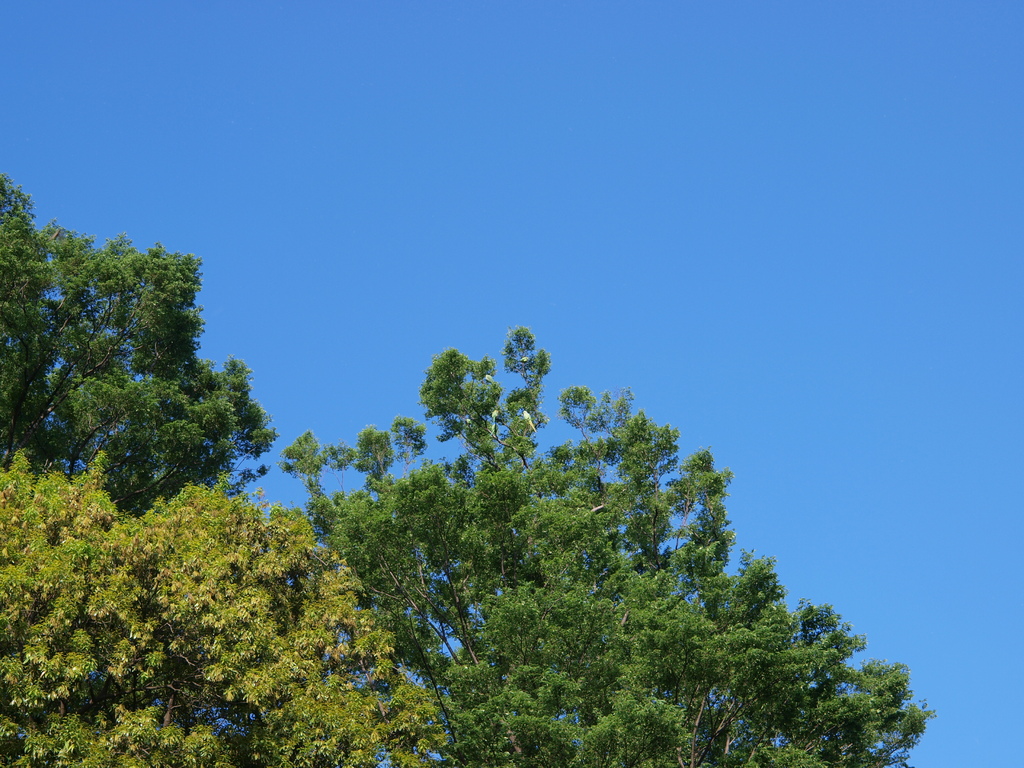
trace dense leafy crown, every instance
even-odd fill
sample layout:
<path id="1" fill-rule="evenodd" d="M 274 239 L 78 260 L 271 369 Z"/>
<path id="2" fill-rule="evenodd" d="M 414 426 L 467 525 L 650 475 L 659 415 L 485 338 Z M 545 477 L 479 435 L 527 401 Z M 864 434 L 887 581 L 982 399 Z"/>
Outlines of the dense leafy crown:
<path id="1" fill-rule="evenodd" d="M 317 543 L 306 518 L 275 508 L 271 513 L 214 489 L 192 487 L 141 517 L 124 516 L 102 490 L 98 471 L 70 480 L 60 475 L 35 476 L 20 457 L 9 471 L 0 470 L 0 676 L 0 765 L 26 767 L 155 768 L 322 768 L 420 765 L 427 762 L 438 742 L 432 701 L 391 662 L 392 639 L 356 603 L 353 575 Z"/>
<path id="2" fill-rule="evenodd" d="M 88 467 L 102 450 L 107 454 L 107 487 L 121 508 L 143 511 L 158 495 L 170 496 L 189 483 L 213 484 L 222 473 L 232 473 L 238 486 L 266 470 L 248 468 L 243 463 L 266 453 L 276 436 L 263 409 L 250 395 L 249 370 L 239 360 L 228 360 L 221 371 L 196 355 L 203 323 L 194 301 L 200 284 L 199 261 L 195 256 L 169 252 L 158 245 L 142 253 L 123 235 L 97 248 L 92 239 L 50 224 L 38 229 L 34 224 L 30 198 L 0 173 L 0 466 L 9 467 L 16 453 L 23 450 L 36 470 L 59 470 L 71 475 Z"/>
<path id="3" fill-rule="evenodd" d="M 904 766 L 931 713 L 912 702 L 907 668 L 877 661 L 850 663 L 865 645 L 828 605 L 788 608 L 771 560 L 745 555 L 730 567 L 732 540 L 724 505 L 730 472 L 717 469 L 708 450 L 679 459 L 676 430 L 633 411 L 630 393 L 596 395 L 581 386 L 561 392 L 558 416 L 579 433 L 578 439 L 541 451 L 538 440 L 545 423 L 542 385 L 551 363 L 528 329 L 512 329 L 503 353 L 504 372 L 519 380 L 509 391 L 500 383 L 495 359 L 472 360 L 454 349 L 439 354 L 428 370 L 420 397 L 443 442 L 457 439 L 462 451 L 445 462 L 424 461 L 427 428 L 407 418 L 397 418 L 390 431 L 367 428 L 355 443 L 323 446 L 308 432 L 285 451 L 282 467 L 304 480 L 310 492 L 308 510 L 323 539 L 348 561 L 366 588 L 366 603 L 395 634 L 398 654 L 434 692 L 447 729 L 444 763 L 469 767 L 525 765 L 681 768 L 740 766 Z M 352 468 L 366 476 L 362 490 L 326 492 L 323 474 Z"/>

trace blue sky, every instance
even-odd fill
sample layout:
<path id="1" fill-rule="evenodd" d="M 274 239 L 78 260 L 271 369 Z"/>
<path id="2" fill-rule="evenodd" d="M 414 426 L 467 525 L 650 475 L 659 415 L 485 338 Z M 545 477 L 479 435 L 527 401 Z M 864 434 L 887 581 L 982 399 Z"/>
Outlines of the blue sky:
<path id="1" fill-rule="evenodd" d="M 254 392 L 273 416 L 283 447 L 307 428 L 332 442 L 401 414 L 419 416 L 417 388 L 433 353 L 454 346 L 475 357 L 498 354 L 508 326 L 529 325 L 554 358 L 549 394 L 578 383 L 600 390 L 629 386 L 650 417 L 680 427 L 684 451 L 707 445 L 736 473 L 730 509 L 741 547 L 774 556 L 791 597 L 831 603 L 868 638 L 870 655 L 910 665 L 916 693 L 939 711 L 912 762 L 932 768 L 1014 762 L 1024 605 L 1020 564 L 1024 286 L 1024 7 L 1018 3 L 370 2 L 225 3 L 43 2 L 5 7 L 0 32 L 7 67 L 0 99 L 0 168 L 35 197 L 38 218 L 106 238 L 126 231 L 141 248 L 157 242 L 204 259 L 205 356 L 243 358 L 254 371 Z M 276 470 L 262 483 L 269 498 L 300 505 L 302 488 Z"/>

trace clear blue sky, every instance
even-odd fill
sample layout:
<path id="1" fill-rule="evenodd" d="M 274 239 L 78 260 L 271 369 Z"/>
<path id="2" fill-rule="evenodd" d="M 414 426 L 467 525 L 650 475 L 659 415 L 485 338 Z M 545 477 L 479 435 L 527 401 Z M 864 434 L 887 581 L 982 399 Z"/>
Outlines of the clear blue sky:
<path id="1" fill-rule="evenodd" d="M 551 393 L 573 383 L 604 389 L 630 386 L 648 415 L 681 428 L 684 449 L 709 446 L 736 474 L 730 509 L 741 547 L 774 556 L 792 598 L 833 603 L 869 640 L 869 654 L 910 665 L 916 692 L 939 711 L 913 761 L 922 768 L 1019 762 L 1017 697 L 1022 687 L 1022 392 L 1024 388 L 1024 6 L 1018 2 L 860 2 L 854 3 L 610 2 L 53 2 L 7 3 L 0 24 L 5 73 L 0 98 L 0 167 L 34 196 L 39 217 L 104 239 L 126 231 L 141 248 L 157 242 L 204 258 L 205 356 L 242 358 L 254 369 L 254 389 L 287 444 L 306 428 L 333 442 L 402 414 L 418 416 L 417 387 L 432 355 L 452 345 L 474 356 L 498 353 L 508 326 L 530 325 L 554 358 Z M 302 504 L 301 488 L 276 470 L 263 483 L 270 499 Z"/>

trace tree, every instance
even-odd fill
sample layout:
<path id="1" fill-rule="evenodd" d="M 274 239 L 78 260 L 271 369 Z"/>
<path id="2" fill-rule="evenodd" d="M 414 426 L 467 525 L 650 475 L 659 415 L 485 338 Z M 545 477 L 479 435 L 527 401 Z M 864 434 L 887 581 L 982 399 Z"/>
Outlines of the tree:
<path id="1" fill-rule="evenodd" d="M 223 473 L 232 473 L 236 489 L 267 470 L 244 465 L 267 451 L 277 435 L 269 426 L 269 417 L 250 394 L 250 372 L 242 362 L 230 358 L 220 371 L 196 354 L 203 323 L 194 301 L 200 284 L 199 261 L 195 256 L 168 252 L 160 244 L 142 253 L 123 235 L 97 248 L 92 239 L 50 224 L 40 229 L 35 226 L 30 198 L 5 175 L 0 175 L 0 467 L 9 467 L 16 453 L 22 450 L 37 471 L 59 470 L 71 476 L 86 468 L 102 450 L 107 456 L 106 486 L 120 507 L 142 512 L 159 496 L 171 496 L 189 483 L 213 485 Z"/>
<path id="2" fill-rule="evenodd" d="M 390 661 L 392 639 L 356 606 L 356 581 L 334 556 L 317 545 L 308 520 L 279 508 L 266 511 L 215 489 L 191 487 L 139 518 L 120 514 L 103 490 L 100 467 L 70 481 L 61 475 L 37 476 L 20 457 L 9 471 L 0 471 L 0 704 L 0 763 L 9 766 L 165 767 L 192 766 L 315 768 L 333 766 L 410 766 L 425 763 L 438 740 L 430 698 Z"/>
<path id="3" fill-rule="evenodd" d="M 395 439 L 410 430 L 410 420 L 398 420 L 391 433 L 368 428 L 355 446 L 321 446 L 310 432 L 287 449 L 282 467 L 304 479 L 311 493 L 308 510 L 323 539 L 349 563 L 366 587 L 365 602 L 396 635 L 398 654 L 434 692 L 447 730 L 444 762 L 460 766 L 540 765 L 669 768 L 708 766 L 903 766 L 932 712 L 912 702 L 907 668 L 876 661 L 852 663 L 865 645 L 829 606 L 802 605 L 790 611 L 770 560 L 745 554 L 730 567 L 733 540 L 724 505 L 731 473 L 717 468 L 707 449 L 679 460 L 677 431 L 633 410 L 629 392 L 597 397 L 581 386 L 562 391 L 558 414 L 580 437 L 542 452 L 537 440 L 549 418 L 543 412 L 543 382 L 551 361 L 526 328 L 512 329 L 503 352 L 504 371 L 520 381 L 508 392 L 497 380 L 496 360 L 475 361 L 450 348 L 433 359 L 420 393 L 427 415 L 440 429 L 439 441 L 458 440 L 462 452 L 443 463 L 422 459 L 399 478 L 390 474 L 398 444 L 408 460 L 422 454 L 425 444 Z M 327 493 L 323 472 L 350 468 L 366 473 L 362 490 Z"/>

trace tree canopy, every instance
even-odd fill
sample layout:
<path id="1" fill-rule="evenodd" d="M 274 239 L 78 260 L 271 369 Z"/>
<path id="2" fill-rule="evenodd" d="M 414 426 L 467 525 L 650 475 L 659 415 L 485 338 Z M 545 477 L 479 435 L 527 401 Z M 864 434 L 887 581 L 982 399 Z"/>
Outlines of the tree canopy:
<path id="1" fill-rule="evenodd" d="M 396 637 L 396 653 L 433 692 L 447 733 L 443 762 L 461 767 L 535 765 L 665 768 L 788 766 L 795 768 L 903 766 L 932 712 L 912 699 L 906 666 L 873 660 L 857 661 L 866 645 L 829 605 L 788 606 L 771 559 L 742 554 L 735 563 L 725 501 L 731 476 L 704 448 L 680 459 L 677 431 L 633 409 L 630 392 L 597 396 L 582 386 L 561 392 L 557 414 L 579 437 L 541 450 L 539 438 L 550 417 L 543 410 L 543 381 L 551 362 L 527 328 L 512 329 L 501 357 L 512 387 L 501 384 L 495 359 L 473 360 L 451 348 L 435 357 L 420 392 L 427 417 L 439 428 L 439 442 L 457 441 L 460 451 L 445 460 L 427 460 L 426 426 L 400 416 L 389 430 L 365 429 L 354 445 L 322 445 L 308 432 L 284 451 L 283 468 L 303 479 L 310 493 L 308 512 L 323 540 L 350 565 L 365 587 L 363 602 Z M 366 481 L 359 490 L 327 490 L 326 472 L 359 471 Z"/>
<path id="2" fill-rule="evenodd" d="M 324 766 L 565 766 L 569 768 L 904 767 L 933 712 L 913 699 L 906 666 L 864 657 L 865 643 L 830 605 L 788 604 L 771 559 L 736 553 L 725 504 L 732 475 L 705 448 L 681 456 L 678 431 L 635 409 L 629 390 L 597 395 L 584 386 L 565 389 L 549 415 L 543 386 L 552 362 L 527 328 L 511 329 L 500 357 L 475 360 L 451 348 L 434 357 L 419 395 L 440 444 L 458 448 L 446 457 L 428 442 L 428 426 L 401 415 L 385 430 L 367 426 L 352 444 L 322 444 L 308 431 L 284 451 L 282 468 L 303 480 L 310 495 L 305 513 L 254 505 L 234 492 L 266 468 L 251 466 L 275 439 L 241 362 L 229 359 L 221 369 L 198 357 L 200 260 L 156 246 L 142 253 L 123 235 L 102 245 L 54 223 L 36 227 L 30 197 L 0 174 L 0 595 L 0 763 L 21 766 Z M 356 472 L 362 487 L 328 489 L 326 474 Z M 542 444 L 553 416 L 573 439 Z"/>
<path id="3" fill-rule="evenodd" d="M 159 496 L 171 496 L 190 483 L 213 485 L 223 473 L 231 473 L 236 489 L 267 470 L 249 464 L 268 450 L 276 436 L 265 412 L 251 394 L 249 369 L 239 360 L 229 359 L 220 370 L 196 354 L 203 323 L 194 299 L 200 286 L 200 260 L 193 255 L 169 252 L 159 245 L 142 252 L 123 235 L 97 247 L 93 239 L 55 225 L 35 226 L 31 199 L 5 175 L 0 174 L 0 466 L 8 468 L 19 450 L 37 471 L 59 470 L 70 476 L 87 468 L 101 451 L 107 453 L 106 486 L 119 507 L 142 512 Z"/>
<path id="4" fill-rule="evenodd" d="M 138 518 L 119 512 L 102 489 L 99 469 L 71 480 L 57 474 L 37 476 L 20 457 L 9 471 L 0 470 L 0 674 L 0 763 L 7 766 L 164 767 L 258 767 L 410 766 L 426 763 L 438 741 L 431 698 L 391 662 L 392 639 L 366 611 L 357 610 L 354 577 L 318 544 L 306 518 L 277 508 L 269 512 L 214 489 L 191 487 Z"/>

